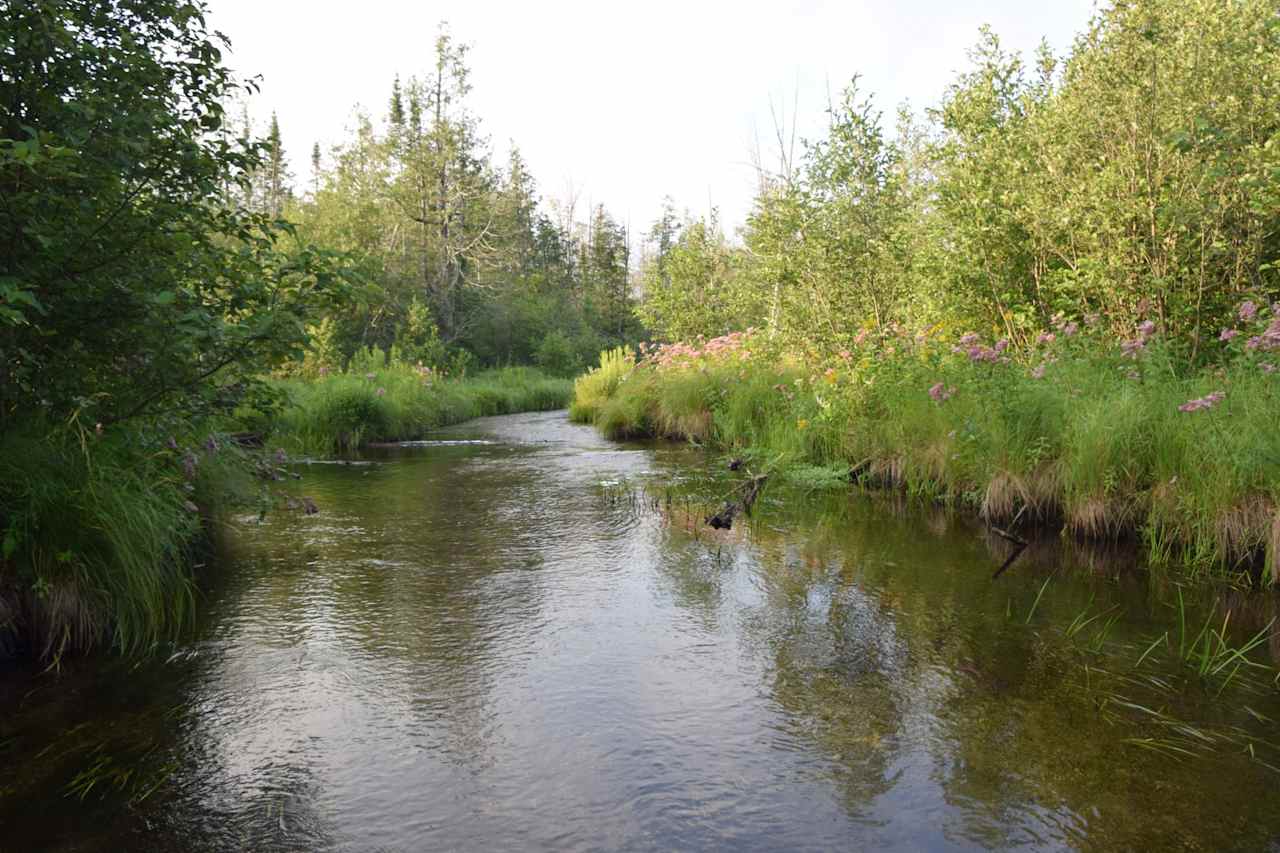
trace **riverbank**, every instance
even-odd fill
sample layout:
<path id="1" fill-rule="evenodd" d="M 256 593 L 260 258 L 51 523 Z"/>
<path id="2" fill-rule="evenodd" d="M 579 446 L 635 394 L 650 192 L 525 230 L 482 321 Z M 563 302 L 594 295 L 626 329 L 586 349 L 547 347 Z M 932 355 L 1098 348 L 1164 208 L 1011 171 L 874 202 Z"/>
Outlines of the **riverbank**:
<path id="1" fill-rule="evenodd" d="M 600 366 L 577 381 L 571 415 L 576 421 L 596 424 L 608 437 L 663 436 L 703 443 L 802 479 L 900 489 L 919 498 L 971 508 L 993 523 L 1060 525 L 1069 536 L 1104 539 L 1140 536 L 1151 562 L 1222 574 L 1263 571 L 1274 582 L 1280 557 L 1280 387 L 1273 350 L 1280 346 L 1280 318 L 1274 310 L 1245 303 L 1236 326 L 1221 332 L 1221 356 L 1203 368 L 1187 370 L 1178 342 L 1166 340 L 1154 319 L 1142 322 L 1127 340 L 1109 340 L 1087 321 L 1062 319 L 1016 353 L 1007 341 L 935 329 L 920 334 L 863 332 L 852 350 L 798 353 L 773 347 L 766 335 L 740 333 L 693 344 L 672 344 L 640 353 L 618 350 L 603 355 Z"/>
<path id="2" fill-rule="evenodd" d="M 346 371 L 317 373 L 314 377 L 278 380 L 275 386 L 286 402 L 279 414 L 255 427 L 266 433 L 272 443 L 292 453 L 320 455 L 353 451 L 368 443 L 421 439 L 431 430 L 479 417 L 566 408 L 573 396 L 572 380 L 551 377 L 530 367 L 506 367 L 451 380 L 427 368 L 377 353 L 353 361 Z M 255 421 L 251 418 L 245 422 L 253 429 Z"/>

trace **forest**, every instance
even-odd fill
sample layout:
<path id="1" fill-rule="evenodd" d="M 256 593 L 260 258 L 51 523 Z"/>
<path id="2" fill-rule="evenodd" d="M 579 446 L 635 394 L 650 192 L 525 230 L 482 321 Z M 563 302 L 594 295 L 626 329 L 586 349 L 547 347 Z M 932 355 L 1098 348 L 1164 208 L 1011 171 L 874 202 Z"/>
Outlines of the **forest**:
<path id="1" fill-rule="evenodd" d="M 104 645 L 128 652 L 154 647 L 189 624 L 198 599 L 197 567 L 235 508 L 279 509 L 273 486 L 287 457 L 355 451 L 368 442 L 420 438 L 433 428 L 483 414 L 561 408 L 615 436 L 660 436 L 696 441 L 808 480 L 904 489 L 919 498 L 975 509 L 992 522 L 1057 525 L 1081 537 L 1140 537 L 1153 560 L 1220 575 L 1280 576 L 1280 69 L 1280 14 L 1267 0 L 1132 0 L 1103 7 L 1065 55 L 1009 53 L 992 30 L 978 32 L 968 66 L 929 109 L 886 112 L 855 79 L 832 97 L 821 137 L 797 141 L 782 127 L 774 151 L 757 156 L 755 202 L 740 232 L 669 209 L 636 234 L 605 208 L 544 199 L 515 143 L 501 160 L 471 104 L 468 47 L 442 26 L 425 68 L 388 82 L 381 110 L 360 114 L 342 141 L 302 153 L 310 179 L 273 118 L 261 129 L 249 118 L 256 86 L 227 69 L 227 40 L 209 26 L 203 2 L 0 2 L 0 437 L 0 624 L 5 644 L 47 658 Z"/>

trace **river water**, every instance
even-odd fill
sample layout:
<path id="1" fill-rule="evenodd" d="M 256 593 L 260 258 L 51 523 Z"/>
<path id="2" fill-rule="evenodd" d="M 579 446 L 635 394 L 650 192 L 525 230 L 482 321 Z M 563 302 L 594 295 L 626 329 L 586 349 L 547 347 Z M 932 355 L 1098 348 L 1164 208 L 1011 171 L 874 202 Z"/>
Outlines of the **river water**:
<path id="1" fill-rule="evenodd" d="M 721 535 L 697 522 L 740 476 L 701 451 L 670 445 L 612 445 L 554 412 L 474 421 L 417 446 L 370 451 L 360 465 L 299 464 L 303 480 L 283 487 L 312 498 L 321 511 L 244 519 L 210 581 L 193 638 L 142 664 L 98 660 L 65 665 L 59 674 L 6 673 L 0 683 L 0 850 L 397 850 L 1266 849 L 1280 837 L 1277 691 L 1270 642 L 1243 659 L 1218 654 L 1205 674 L 1186 649 L 1207 618 L 1236 646 L 1272 618 L 1274 600 L 1224 589 L 1184 588 L 1159 573 L 1135 570 L 1121 554 L 1045 545 L 991 579 L 1007 548 L 969 520 L 848 490 L 816 491 L 804 484 L 770 483 L 750 520 Z"/>

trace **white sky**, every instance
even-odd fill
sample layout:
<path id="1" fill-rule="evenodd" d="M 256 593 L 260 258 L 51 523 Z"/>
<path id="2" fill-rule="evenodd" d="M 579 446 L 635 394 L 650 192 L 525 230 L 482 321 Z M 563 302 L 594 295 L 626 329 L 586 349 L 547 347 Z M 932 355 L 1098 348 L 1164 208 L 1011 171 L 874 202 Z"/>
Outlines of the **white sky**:
<path id="1" fill-rule="evenodd" d="M 652 0 L 648 3 L 367 0 L 342 4 L 320 0 L 210 0 L 210 22 L 233 40 L 229 64 L 243 75 L 262 75 L 262 88 L 251 109 L 260 123 L 277 110 L 292 171 L 304 184 L 313 141 L 325 150 L 343 139 L 356 103 L 383 119 L 393 77 L 426 76 L 439 21 L 448 20 L 454 39 L 471 44 L 471 108 L 503 160 L 510 139 L 520 147 L 545 201 L 578 192 L 580 217 L 589 203 L 604 203 L 615 217 L 642 233 L 657 216 L 664 194 L 697 216 L 715 204 L 729 230 L 741 225 L 749 209 L 754 179 L 749 158 L 756 132 L 766 144 L 774 129 L 769 104 L 784 105 L 790 117 L 798 97 L 800 136 L 819 133 L 827 96 L 859 72 L 863 91 L 874 94 L 889 126 L 898 103 L 907 98 L 917 110 L 936 103 L 965 61 L 981 24 L 991 24 L 1007 48 L 1029 53 L 1043 36 L 1060 54 L 1089 22 L 1094 0 L 929 0 L 759 3 Z"/>

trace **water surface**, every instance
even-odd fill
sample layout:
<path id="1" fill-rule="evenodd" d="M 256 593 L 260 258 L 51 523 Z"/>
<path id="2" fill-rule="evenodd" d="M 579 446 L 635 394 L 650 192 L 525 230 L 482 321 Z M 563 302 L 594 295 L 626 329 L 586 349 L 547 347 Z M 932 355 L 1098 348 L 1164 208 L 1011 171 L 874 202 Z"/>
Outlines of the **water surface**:
<path id="1" fill-rule="evenodd" d="M 1261 667 L 1203 679 L 1178 659 L 1178 586 L 1110 554 L 1050 547 L 1024 557 L 998 582 L 989 577 L 1006 552 L 974 523 L 846 491 L 821 494 L 781 482 L 769 485 L 750 522 L 722 536 L 698 523 L 705 506 L 733 486 L 720 461 L 685 447 L 611 444 L 555 413 L 477 420 L 410 447 L 372 451 L 361 465 L 299 465 L 303 481 L 281 487 L 313 498 L 321 512 L 245 519 L 211 581 L 196 636 L 144 665 L 88 661 L 45 676 L 9 672 L 0 683 L 0 850 L 399 850 L 1262 849 L 1280 834 L 1274 749 L 1280 703 Z M 1193 627 L 1233 612 L 1227 633 L 1237 643 L 1270 619 L 1272 600 L 1221 589 L 1180 590 Z"/>

